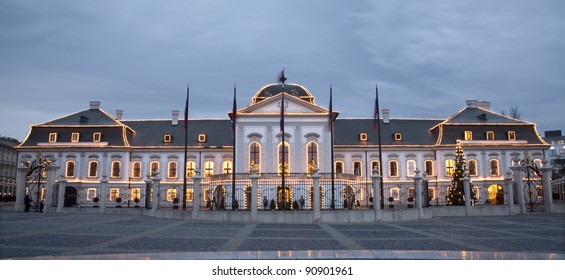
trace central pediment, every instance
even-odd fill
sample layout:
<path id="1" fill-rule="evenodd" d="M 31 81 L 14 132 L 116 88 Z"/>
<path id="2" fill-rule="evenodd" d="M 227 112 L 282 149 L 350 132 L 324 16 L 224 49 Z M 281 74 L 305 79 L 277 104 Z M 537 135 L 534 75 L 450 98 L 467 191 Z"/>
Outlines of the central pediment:
<path id="1" fill-rule="evenodd" d="M 285 92 L 282 94 L 278 94 L 262 101 L 257 103 L 255 103 L 238 111 L 238 113 L 249 114 L 280 114 L 281 110 L 281 102 L 284 93 L 284 109 L 285 113 L 300 113 L 305 114 L 312 113 L 316 114 L 323 113 L 327 114 L 329 111 L 326 109 L 313 103 L 311 103 L 299 97 L 291 95 Z"/>

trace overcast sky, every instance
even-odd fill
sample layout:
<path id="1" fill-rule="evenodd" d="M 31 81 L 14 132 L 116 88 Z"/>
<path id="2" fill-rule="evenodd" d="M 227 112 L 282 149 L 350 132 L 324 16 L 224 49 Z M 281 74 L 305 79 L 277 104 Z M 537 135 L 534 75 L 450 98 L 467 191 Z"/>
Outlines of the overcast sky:
<path id="1" fill-rule="evenodd" d="M 239 108 L 247 106 L 258 89 L 275 81 L 283 66 L 289 83 L 303 84 L 313 94 L 318 105 L 328 108 L 329 84 L 333 84 L 334 108 L 342 118 L 372 118 L 375 88 L 378 82 L 381 108 L 390 108 L 392 118 L 446 118 L 463 108 L 467 99 L 491 100 L 493 111 L 509 113 L 511 106 L 517 106 L 522 120 L 537 123 L 538 131 L 559 129 L 565 131 L 565 1 L 518 1 L 373 1 L 304 0 L 256 1 L 156 1 L 0 0 L 0 134 L 23 140 L 31 124 L 41 123 L 88 108 L 88 101 L 102 101 L 102 109 L 114 115 L 116 109 L 124 109 L 124 119 L 170 119 L 172 109 L 184 110 L 186 84 L 191 83 L 190 118 L 226 118 L 231 108 L 234 82 L 237 86 Z"/>

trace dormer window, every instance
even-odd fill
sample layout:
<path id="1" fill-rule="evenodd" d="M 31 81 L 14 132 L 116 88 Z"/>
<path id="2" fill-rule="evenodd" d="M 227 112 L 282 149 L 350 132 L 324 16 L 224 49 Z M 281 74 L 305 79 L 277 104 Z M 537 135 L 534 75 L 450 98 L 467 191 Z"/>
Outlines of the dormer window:
<path id="1" fill-rule="evenodd" d="M 171 143 L 172 141 L 172 135 L 170 134 L 164 134 L 163 137 L 163 142 L 166 143 Z"/>
<path id="2" fill-rule="evenodd" d="M 514 131 L 508 131 L 507 136 L 508 136 L 508 140 L 516 140 L 516 132 Z"/>
<path id="3" fill-rule="evenodd" d="M 397 132 L 395 133 L 394 134 L 394 140 L 397 141 L 402 141 L 402 134 L 401 132 Z"/>
<path id="4" fill-rule="evenodd" d="M 198 134 L 198 142 L 201 143 L 205 143 L 206 141 L 206 134 L 202 133 Z"/>
<path id="5" fill-rule="evenodd" d="M 472 132 L 473 131 L 465 131 L 464 134 L 464 140 L 468 141 L 472 140 L 473 137 Z"/>
<path id="6" fill-rule="evenodd" d="M 364 142 L 368 141 L 368 136 L 367 132 L 363 132 L 359 134 L 359 141 Z"/>
<path id="7" fill-rule="evenodd" d="M 71 142 L 79 142 L 79 135 L 81 134 L 77 133 L 72 133 L 71 136 Z"/>
<path id="8" fill-rule="evenodd" d="M 96 132 L 94 133 L 93 134 L 93 142 L 100 142 L 101 140 L 101 134 L 100 132 Z"/>
<path id="9" fill-rule="evenodd" d="M 49 143 L 53 143 L 57 142 L 57 133 L 49 133 L 48 143 L 49 141 Z"/>
<path id="10" fill-rule="evenodd" d="M 487 131 L 486 134 L 486 140 L 494 140 L 494 131 Z"/>

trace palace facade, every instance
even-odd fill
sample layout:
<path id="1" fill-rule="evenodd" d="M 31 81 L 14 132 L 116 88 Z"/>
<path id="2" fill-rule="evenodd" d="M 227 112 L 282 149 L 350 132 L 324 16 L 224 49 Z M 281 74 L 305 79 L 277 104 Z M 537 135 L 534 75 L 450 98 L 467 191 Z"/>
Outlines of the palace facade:
<path id="1" fill-rule="evenodd" d="M 321 189 L 322 209 L 327 209 L 334 198 L 336 208 L 372 208 L 371 177 L 373 170 L 381 170 L 384 187 L 382 195 L 387 204 L 408 205 L 413 194 L 411 183 L 417 174 L 424 175 L 428 188 L 428 202 L 433 205 L 445 205 L 447 189 L 454 171 L 455 147 L 458 140 L 463 148 L 469 176 L 477 194 L 476 204 L 493 204 L 505 202 L 496 188 L 501 187 L 514 158 L 529 158 L 541 165 L 545 152 L 549 147 L 539 135 L 534 124 L 505 116 L 491 111 L 489 102 L 468 99 L 463 107 L 444 119 L 393 119 L 389 109 L 383 109 L 377 130 L 373 119 L 341 119 L 336 111 L 329 118 L 329 109 L 315 103 L 315 98 L 304 86 L 294 84 L 282 85 L 270 84 L 258 90 L 248 106 L 237 110 L 235 128 L 231 123 L 232 112 L 224 119 L 190 119 L 185 123 L 178 110 L 173 110 L 170 120 L 127 120 L 122 118 L 122 110 L 112 115 L 101 109 L 100 102 L 92 101 L 89 108 L 49 121 L 31 126 L 28 136 L 17 148 L 19 161 L 30 164 L 39 154 L 57 168 L 53 171 L 56 177 L 65 181 L 65 207 L 96 206 L 95 198 L 105 200 L 107 205 L 121 204 L 131 206 L 149 202 L 146 181 L 158 175 L 160 179 L 159 199 L 162 207 L 174 207 L 182 196 L 183 185 L 185 128 L 188 132 L 188 147 L 186 170 L 189 185 L 186 196 L 190 208 L 194 199 L 193 176 L 200 171 L 204 177 L 201 202 L 203 209 L 222 209 L 229 206 L 232 193 L 236 196 L 241 208 L 249 208 L 248 174 L 255 168 L 263 180 L 258 191 L 259 209 L 269 209 L 272 200 L 279 209 L 281 201 L 290 204 L 305 199 L 298 207 L 311 208 L 312 187 L 307 184 L 301 185 L 298 181 L 311 175 L 314 167 L 318 168 L 323 180 L 327 180 L 333 165 L 339 184 Z M 289 186 L 282 188 L 280 184 L 283 156 L 286 168 L 285 172 Z M 280 128 L 281 106 L 284 106 L 285 129 L 284 144 Z M 233 172 L 237 173 L 237 189 L 229 182 Z M 379 129 L 382 151 L 379 155 Z M 331 160 L 333 136 L 334 161 Z M 108 189 L 101 192 L 102 181 Z M 333 133 L 329 126 L 330 118 L 333 123 Z"/>

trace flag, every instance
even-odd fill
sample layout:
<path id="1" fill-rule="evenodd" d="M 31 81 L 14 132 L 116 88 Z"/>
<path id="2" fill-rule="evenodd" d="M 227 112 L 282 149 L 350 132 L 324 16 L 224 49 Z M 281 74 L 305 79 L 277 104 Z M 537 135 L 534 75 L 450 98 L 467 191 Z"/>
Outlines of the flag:
<path id="1" fill-rule="evenodd" d="M 281 99 L 281 103 L 280 122 L 280 131 L 284 133 L 284 109 L 285 105 L 284 100 L 284 84 L 287 79 L 286 78 L 284 74 L 284 67 L 283 69 L 279 75 L 279 80 L 282 84 Z M 284 136 L 283 134 L 283 138 L 284 140 Z"/>
<path id="2" fill-rule="evenodd" d="M 374 112 L 373 125 L 373 129 L 377 129 L 378 128 L 379 116 L 379 110 L 378 93 L 378 87 L 376 84 L 376 92 L 375 105 Z"/>
<path id="3" fill-rule="evenodd" d="M 187 85 L 186 101 L 185 105 L 184 118 L 184 126 L 185 132 L 187 129 L 188 114 L 189 90 L 189 86 Z"/>
<path id="4" fill-rule="evenodd" d="M 236 87 L 234 84 L 234 97 L 233 101 L 232 118 L 232 131 L 235 135 L 236 125 L 236 116 L 237 112 L 236 95 Z"/>
<path id="5" fill-rule="evenodd" d="M 284 67 L 283 69 L 279 75 L 279 80 L 284 86 L 285 81 L 287 80 L 284 74 Z"/>
<path id="6" fill-rule="evenodd" d="M 328 125 L 330 133 L 334 132 L 333 131 L 333 122 L 332 117 L 333 113 L 332 104 L 332 87 L 330 84 L 330 93 L 329 106 L 329 110 Z"/>

